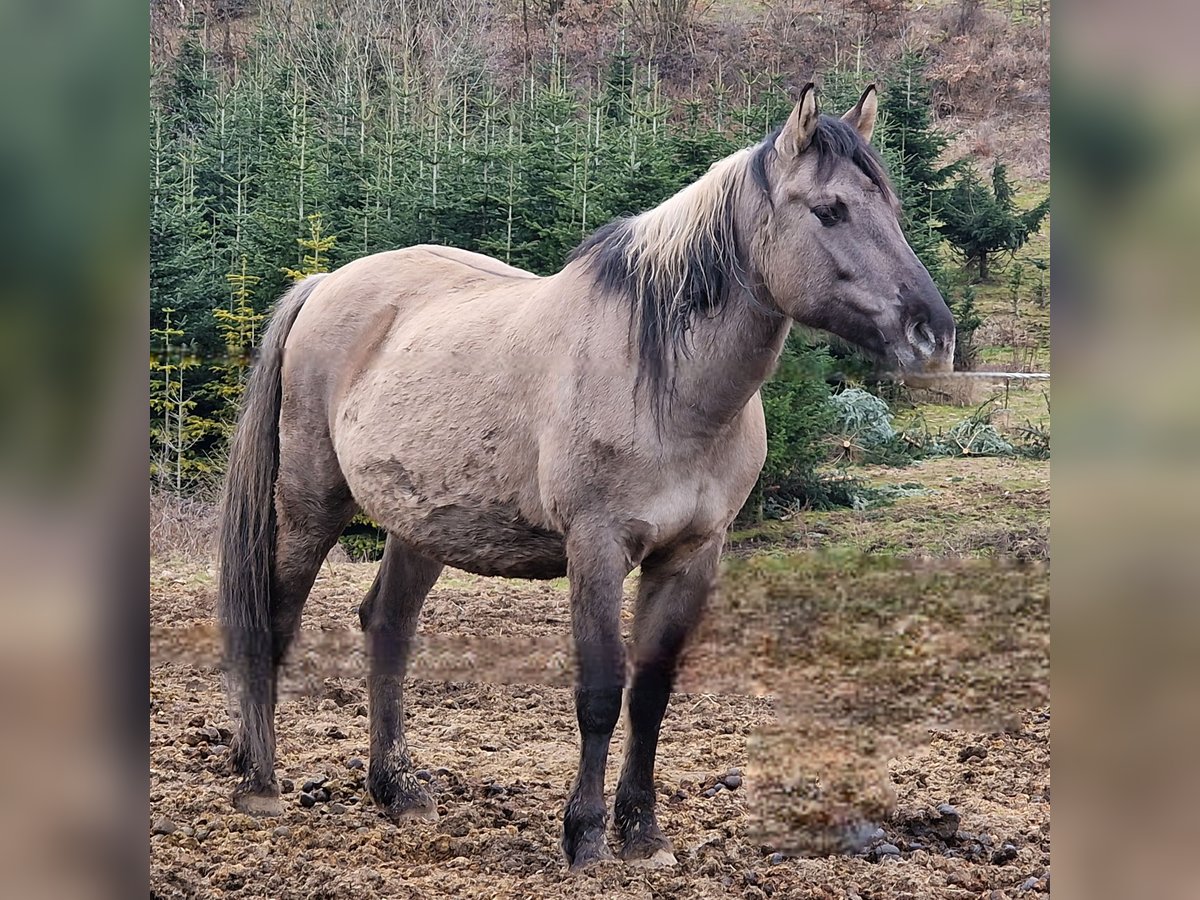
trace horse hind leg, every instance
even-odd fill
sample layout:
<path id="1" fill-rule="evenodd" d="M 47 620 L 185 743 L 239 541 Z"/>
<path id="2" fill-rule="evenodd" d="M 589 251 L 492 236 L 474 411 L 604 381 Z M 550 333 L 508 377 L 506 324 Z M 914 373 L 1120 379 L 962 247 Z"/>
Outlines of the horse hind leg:
<path id="1" fill-rule="evenodd" d="M 370 665 L 368 681 L 370 718 L 370 754 L 368 788 L 373 800 L 392 819 L 398 821 L 414 820 L 437 821 L 436 805 L 427 790 L 414 776 L 404 728 L 403 682 L 420 611 L 426 596 L 440 575 L 443 565 L 421 555 L 389 535 L 380 569 L 373 585 L 360 608 L 360 620 L 365 633 Z"/>
<path id="2" fill-rule="evenodd" d="M 357 508 L 339 471 L 326 469 L 324 477 L 315 474 L 310 466 L 287 465 L 287 456 L 281 463 L 275 494 L 276 525 L 271 576 L 269 646 L 262 647 L 262 654 L 270 654 L 259 667 L 261 675 L 243 686 L 241 697 L 241 724 L 232 759 L 235 771 L 243 777 L 233 797 L 236 809 L 255 815 L 278 815 L 282 810 L 275 774 L 276 737 L 275 722 L 279 673 L 299 628 L 302 611 L 320 567 Z"/>

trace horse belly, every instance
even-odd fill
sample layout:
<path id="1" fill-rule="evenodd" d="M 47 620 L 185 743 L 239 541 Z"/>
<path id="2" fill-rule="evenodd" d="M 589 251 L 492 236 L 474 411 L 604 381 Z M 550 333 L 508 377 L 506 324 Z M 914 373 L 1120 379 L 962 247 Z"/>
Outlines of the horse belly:
<path id="1" fill-rule="evenodd" d="M 549 580 L 566 574 L 565 543 L 562 535 L 528 521 L 514 507 L 501 503 L 489 503 L 481 506 L 450 504 L 435 506 L 417 523 L 410 540 L 421 551 L 447 564 L 479 575 Z"/>
<path id="2" fill-rule="evenodd" d="M 349 468 L 346 474 L 352 492 L 363 510 L 390 534 L 429 558 L 479 575 L 537 579 L 560 578 L 566 571 L 564 535 L 529 519 L 514 500 L 500 499 L 497 491 L 446 490 L 441 479 L 418 476 L 397 459 L 388 458 Z"/>

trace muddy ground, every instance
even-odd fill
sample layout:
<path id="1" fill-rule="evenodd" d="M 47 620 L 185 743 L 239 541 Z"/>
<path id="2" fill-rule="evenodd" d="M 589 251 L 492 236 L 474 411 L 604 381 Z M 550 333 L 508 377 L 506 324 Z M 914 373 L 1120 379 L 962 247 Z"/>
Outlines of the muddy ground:
<path id="1" fill-rule="evenodd" d="M 447 572 L 426 603 L 408 697 L 409 736 L 417 766 L 425 767 L 441 815 L 437 825 L 392 826 L 372 808 L 363 784 L 368 722 L 355 610 L 373 575 L 373 565 L 327 564 L 305 612 L 304 631 L 284 680 L 279 719 L 279 761 L 286 811 L 281 818 L 257 820 L 232 811 L 225 755 L 231 721 L 225 708 L 212 614 L 213 572 L 208 563 L 157 562 L 152 566 L 151 837 L 153 897 L 392 897 L 1033 897 L 1049 891 L 1048 574 L 1043 566 L 991 560 L 910 561 L 843 555 L 759 555 L 729 562 L 723 587 L 686 665 L 663 727 L 658 773 L 661 824 L 675 845 L 678 867 L 653 872 L 607 863 L 581 876 L 567 875 L 558 850 L 561 811 L 577 757 L 565 585 L 513 582 Z M 863 849 L 823 858 L 792 856 L 821 844 L 822 827 L 868 820 Z M 623 743 L 623 725 L 615 735 L 609 771 L 610 801 Z"/>

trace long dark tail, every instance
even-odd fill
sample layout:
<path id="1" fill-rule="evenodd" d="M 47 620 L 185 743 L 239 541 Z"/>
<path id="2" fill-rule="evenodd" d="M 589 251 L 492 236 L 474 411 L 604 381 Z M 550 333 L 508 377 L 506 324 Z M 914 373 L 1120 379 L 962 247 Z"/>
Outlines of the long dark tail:
<path id="1" fill-rule="evenodd" d="M 284 345 L 298 313 L 324 275 L 316 275 L 299 282 L 278 301 L 262 340 L 259 356 L 245 390 L 241 412 L 231 446 L 223 496 L 218 541 L 219 564 L 218 615 L 225 634 L 226 662 L 232 686 L 238 690 L 242 720 L 241 735 L 236 749 L 238 764 L 245 774 L 265 785 L 272 784 L 274 758 L 273 697 L 275 688 L 270 594 L 275 533 L 274 488 L 279 462 L 279 421 L 282 392 L 281 373 Z"/>

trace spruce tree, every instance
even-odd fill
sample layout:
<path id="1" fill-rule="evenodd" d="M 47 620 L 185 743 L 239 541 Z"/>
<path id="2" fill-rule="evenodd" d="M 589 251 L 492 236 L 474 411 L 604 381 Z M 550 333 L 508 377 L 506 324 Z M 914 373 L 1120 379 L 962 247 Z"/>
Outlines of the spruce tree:
<path id="1" fill-rule="evenodd" d="M 1017 208 L 1004 163 L 996 162 L 992 168 L 990 188 L 973 170 L 965 170 L 956 180 L 942 204 L 939 230 L 963 256 L 969 264 L 974 264 L 979 282 L 989 280 L 989 255 L 1001 252 L 1014 252 L 1022 247 L 1039 227 L 1049 213 L 1049 197 L 1031 209 L 1023 212 Z"/>
<path id="2" fill-rule="evenodd" d="M 942 164 L 942 157 L 950 139 L 933 125 L 933 98 L 924 76 L 925 62 L 918 54 L 908 53 L 902 57 L 897 69 L 888 79 L 880 98 L 880 111 L 886 122 L 887 143 L 894 152 L 894 160 L 890 174 L 911 216 L 919 221 L 936 212 L 946 187 L 959 170 L 958 163 Z"/>

